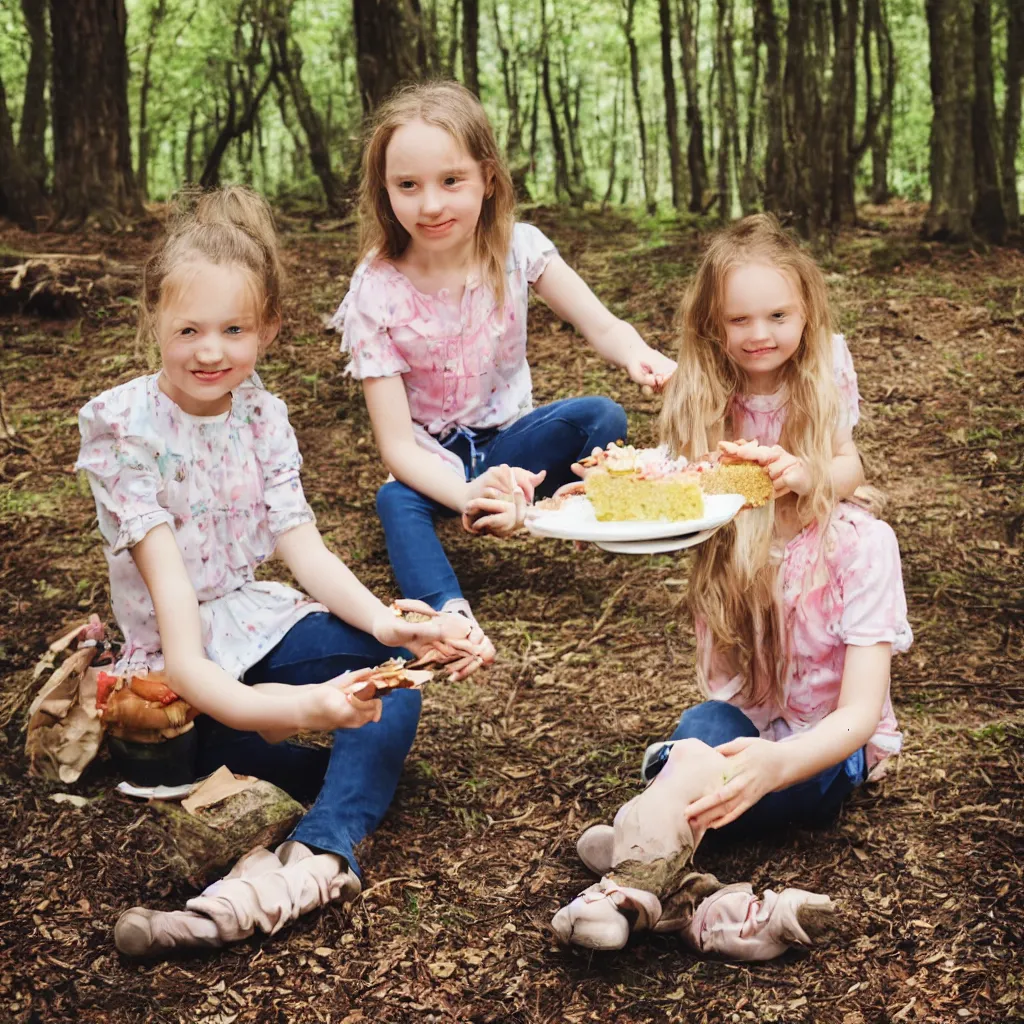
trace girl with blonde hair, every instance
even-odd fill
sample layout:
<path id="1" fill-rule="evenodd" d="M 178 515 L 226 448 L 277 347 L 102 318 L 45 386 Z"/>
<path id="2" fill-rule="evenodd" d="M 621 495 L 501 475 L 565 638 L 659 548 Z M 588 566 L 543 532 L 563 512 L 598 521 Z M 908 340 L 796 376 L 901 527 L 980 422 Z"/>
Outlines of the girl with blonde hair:
<path id="1" fill-rule="evenodd" d="M 527 308 L 530 285 L 561 319 L 570 322 L 604 358 L 624 368 L 636 383 L 660 388 L 676 364 L 647 346 L 633 328 L 610 313 L 559 256 L 553 244 L 535 227 L 515 221 L 514 187 L 478 98 L 459 84 L 446 82 L 415 85 L 398 91 L 377 113 L 364 150 L 360 213 L 360 261 L 332 324 L 343 333 L 342 349 L 351 356 L 347 372 L 361 381 L 378 448 L 391 477 L 378 492 L 377 503 L 394 572 L 402 594 L 473 617 L 435 531 L 436 518 L 460 515 L 469 533 L 505 535 L 521 524 L 527 500 L 553 491 L 572 478 L 571 465 L 594 448 L 626 436 L 626 413 L 608 397 L 572 397 L 534 410 L 527 352 Z M 495 653 L 488 643 L 480 661 L 490 661 Z"/>
<path id="2" fill-rule="evenodd" d="M 256 361 L 281 329 L 282 274 L 273 219 L 265 200 L 244 188 L 227 188 L 198 196 L 179 216 L 144 268 L 140 333 L 160 347 L 160 372 L 121 383 L 90 401 L 80 412 L 81 447 L 77 467 L 85 472 L 94 496 L 110 574 L 111 603 L 125 642 L 116 672 L 125 678 L 163 672 L 170 688 L 200 713 L 192 729 L 161 746 L 168 778 L 153 778 L 153 746 L 134 753 L 148 764 L 151 783 L 191 781 L 225 765 L 233 772 L 266 779 L 313 805 L 287 840 L 273 852 L 258 847 L 181 911 L 127 910 L 114 928 L 117 947 L 130 956 L 155 956 L 180 947 L 217 947 L 261 930 L 272 933 L 316 905 L 357 896 L 361 886 L 353 849 L 384 817 L 415 734 L 420 710 L 420 692 L 408 689 L 370 700 L 363 670 L 388 660 L 398 648 L 461 657 L 467 666 L 481 641 L 464 619 L 409 601 L 408 608 L 423 613 L 418 624 L 404 621 L 366 589 L 322 541 L 300 483 L 301 458 L 284 403 L 264 389 L 255 372 Z M 256 579 L 257 567 L 277 554 L 311 597 L 283 584 Z M 331 750 L 280 742 L 304 730 L 334 730 Z"/>
<path id="3" fill-rule="evenodd" d="M 746 511 L 695 550 L 688 600 L 696 632 L 697 681 L 708 700 L 685 711 L 671 740 L 649 746 L 641 770 L 649 789 L 621 810 L 614 826 L 594 826 L 579 839 L 580 856 L 605 879 L 560 913 L 555 928 L 565 939 L 600 948 L 618 948 L 631 930 L 623 916 L 633 904 L 648 902 L 647 926 L 679 931 L 698 950 L 752 960 L 777 955 L 790 944 L 809 944 L 831 907 L 827 898 L 795 889 L 757 899 L 748 886 L 722 886 L 712 878 L 687 873 L 694 849 L 708 828 L 734 835 L 755 835 L 793 823 L 827 823 L 853 788 L 880 772 L 902 745 L 889 694 L 891 657 L 911 645 L 897 540 L 891 528 L 851 499 L 862 475 L 851 432 L 858 415 L 856 381 L 845 341 L 833 332 L 822 272 L 769 215 L 741 219 L 712 239 L 683 302 L 678 369 L 667 386 L 661 423 L 663 439 L 674 454 L 696 458 L 716 446 L 727 454 L 763 463 L 775 482 L 775 499 L 762 509 Z M 637 878 L 665 881 L 652 895 Z"/>

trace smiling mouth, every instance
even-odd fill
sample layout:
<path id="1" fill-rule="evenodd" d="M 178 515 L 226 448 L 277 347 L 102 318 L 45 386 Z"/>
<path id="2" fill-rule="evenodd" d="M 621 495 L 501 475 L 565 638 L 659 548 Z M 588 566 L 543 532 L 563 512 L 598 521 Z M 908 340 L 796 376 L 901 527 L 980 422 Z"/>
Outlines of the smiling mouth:
<path id="1" fill-rule="evenodd" d="M 751 350 L 743 350 L 745 354 L 753 356 L 767 354 L 776 351 L 776 347 L 763 347 Z"/>
<path id="2" fill-rule="evenodd" d="M 215 370 L 195 370 L 191 371 L 193 375 L 197 377 L 201 380 L 215 380 L 230 372 L 230 368 Z"/>
<path id="3" fill-rule="evenodd" d="M 439 233 L 450 227 L 455 223 L 454 219 L 450 219 L 436 224 L 420 224 L 419 227 L 423 230 L 429 233 Z"/>

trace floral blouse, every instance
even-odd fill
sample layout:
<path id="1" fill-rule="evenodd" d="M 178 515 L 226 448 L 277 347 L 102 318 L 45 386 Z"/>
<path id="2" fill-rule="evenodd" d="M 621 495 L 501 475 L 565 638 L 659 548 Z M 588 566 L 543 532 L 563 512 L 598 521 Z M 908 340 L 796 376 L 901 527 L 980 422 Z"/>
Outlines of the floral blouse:
<path id="1" fill-rule="evenodd" d="M 532 408 L 532 381 L 526 353 L 529 285 L 536 282 L 557 250 L 538 228 L 522 223 L 514 225 L 512 246 L 506 265 L 507 283 L 504 307 L 499 310 L 493 291 L 475 275 L 469 276 L 460 304 L 450 303 L 446 288 L 436 295 L 423 294 L 392 263 L 371 257 L 355 269 L 348 292 L 329 325 L 342 332 L 342 350 L 351 356 L 346 372 L 358 380 L 402 375 L 417 442 L 462 475 L 464 467 L 457 456 L 443 448 L 438 441 L 458 426 L 479 429 L 507 426 Z"/>
<path id="2" fill-rule="evenodd" d="M 299 473 L 302 461 L 284 403 L 264 389 L 255 376 L 233 392 L 231 409 L 223 415 L 204 417 L 187 414 L 158 388 L 159 373 L 129 381 L 94 398 L 78 414 L 82 443 L 76 468 L 85 471 L 94 496 L 109 569 L 113 612 L 126 640 L 117 671 L 159 670 L 164 665 L 152 597 L 129 552 L 154 527 L 165 522 L 171 527 L 198 599 L 206 655 L 237 679 L 275 646 L 301 617 L 327 609 L 285 584 L 255 581 L 255 568 L 273 554 L 278 535 L 315 518 L 303 494 Z"/>
<path id="3" fill-rule="evenodd" d="M 730 671 L 712 650 L 706 625 L 697 623 L 697 646 L 711 698 L 735 704 L 754 722 L 763 738 L 779 740 L 815 725 L 837 708 L 847 647 L 890 643 L 894 654 L 908 651 L 913 638 L 907 615 L 898 543 L 891 527 L 854 504 L 840 503 L 825 530 L 824 547 L 817 523 L 803 530 L 786 545 L 780 570 L 785 627 L 790 657 L 782 707 L 770 703 L 748 708 L 740 696 L 743 679 Z M 880 721 L 867 746 L 868 769 L 872 769 L 901 749 L 902 739 L 887 690 Z"/>
<path id="4" fill-rule="evenodd" d="M 765 395 L 755 394 L 737 395 L 732 399 L 733 437 L 755 440 L 766 447 L 779 443 L 786 414 L 787 398 L 784 388 L 771 394 Z M 833 338 L 833 364 L 836 384 L 840 395 L 840 427 L 853 428 L 859 421 L 859 395 L 856 374 L 850 352 L 843 335 L 837 333 Z"/>

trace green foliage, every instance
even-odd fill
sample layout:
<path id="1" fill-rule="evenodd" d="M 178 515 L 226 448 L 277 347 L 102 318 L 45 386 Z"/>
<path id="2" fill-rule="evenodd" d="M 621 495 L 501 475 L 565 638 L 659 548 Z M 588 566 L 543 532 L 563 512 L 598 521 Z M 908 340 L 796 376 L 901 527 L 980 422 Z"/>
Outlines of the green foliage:
<path id="1" fill-rule="evenodd" d="M 150 52 L 151 85 L 146 100 L 150 145 L 148 187 L 150 199 L 166 198 L 185 179 L 197 180 L 228 108 L 228 76 L 230 68 L 261 81 L 272 63 L 269 40 L 254 59 L 246 54 L 259 10 L 287 18 L 292 42 L 301 56 L 301 79 L 325 127 L 335 174 L 350 182 L 357 168 L 362 118 L 351 4 L 328 4 L 311 0 L 279 0 L 278 4 L 225 0 L 126 0 L 133 151 L 137 159 L 145 61 Z M 546 0 L 552 88 L 562 131 L 567 137 L 566 110 L 579 122 L 578 184 L 592 200 L 600 200 L 607 190 L 613 145 L 617 147 L 617 183 L 610 201 L 640 207 L 643 196 L 637 114 L 630 91 L 623 0 Z M 509 140 L 510 116 L 504 70 L 518 95 L 521 142 L 508 153 L 512 166 L 525 169 L 525 182 L 534 200 L 554 197 L 554 163 L 548 113 L 540 96 L 535 159 L 530 163 L 531 112 L 538 99 L 540 57 L 544 49 L 539 0 L 493 0 L 480 6 L 479 60 L 482 97 L 502 142 Z M 893 193 L 915 200 L 927 198 L 929 184 L 929 133 L 932 119 L 927 25 L 921 0 L 888 0 L 886 7 L 897 63 L 889 178 Z M 308 157 L 309 145 L 283 82 L 264 96 L 253 131 L 230 144 L 220 167 L 223 179 L 249 182 L 289 207 L 320 207 L 324 194 Z M 639 84 L 656 196 L 667 207 L 670 192 L 657 3 L 637 0 L 633 29 L 640 56 Z M 0 0 L 0 77 L 5 83 L 12 122 L 18 125 L 30 41 L 17 0 Z M 714 108 L 716 0 L 694 0 L 698 25 L 698 80 L 709 166 L 723 136 Z M 733 53 L 739 135 L 744 136 L 750 114 L 748 96 L 755 60 L 753 0 L 733 0 Z M 426 46 L 437 54 L 437 73 L 461 75 L 461 65 L 453 19 L 458 6 L 427 0 L 420 5 Z M 1003 0 L 996 0 L 993 43 L 997 107 L 1002 110 L 1006 23 Z M 685 150 L 687 134 L 677 26 L 673 23 L 672 56 L 679 98 L 681 147 Z M 766 143 L 762 80 L 758 95 L 754 167 L 763 168 Z M 857 75 L 859 126 L 866 115 L 865 78 L 858 36 Z M 868 152 L 857 167 L 856 185 L 865 199 L 870 185 L 871 160 Z M 775 0 L 780 36 L 784 43 L 787 3 Z M 498 29 L 509 55 L 505 68 L 498 43 Z M 763 80 L 766 52 L 762 44 L 757 63 Z M 612 131 L 617 96 L 620 108 L 618 132 Z M 153 22 L 161 6 L 166 16 Z"/>

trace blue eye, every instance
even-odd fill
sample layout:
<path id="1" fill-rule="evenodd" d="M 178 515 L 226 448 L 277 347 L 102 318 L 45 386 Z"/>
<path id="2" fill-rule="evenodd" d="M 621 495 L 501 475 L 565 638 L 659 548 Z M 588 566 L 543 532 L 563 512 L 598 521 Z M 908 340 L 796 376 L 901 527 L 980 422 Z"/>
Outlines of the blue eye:
<path id="1" fill-rule="evenodd" d="M 232 325 L 226 329 L 226 333 L 236 335 L 242 333 L 242 328 L 236 325 Z"/>

